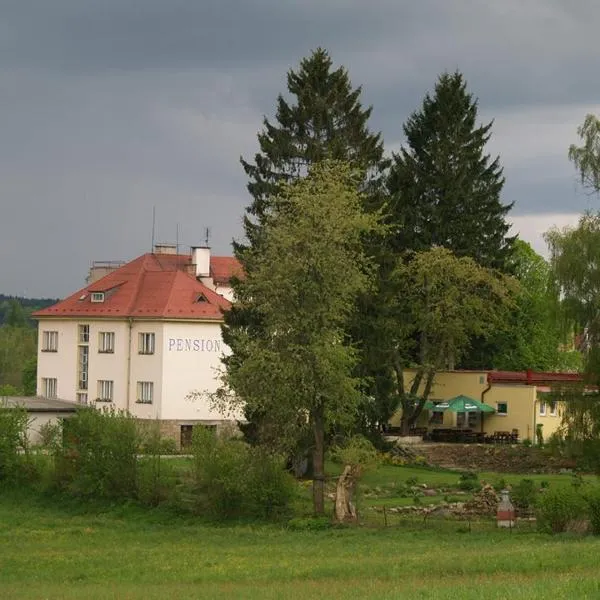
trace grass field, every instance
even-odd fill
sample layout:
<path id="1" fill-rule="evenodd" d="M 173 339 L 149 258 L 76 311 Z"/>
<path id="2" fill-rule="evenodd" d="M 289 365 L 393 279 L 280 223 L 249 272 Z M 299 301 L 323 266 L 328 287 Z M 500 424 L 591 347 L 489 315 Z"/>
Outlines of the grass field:
<path id="1" fill-rule="evenodd" d="M 133 506 L 87 509 L 76 505 L 69 507 L 40 497 L 8 494 L 0 495 L 0 599 L 68 599 L 261 598 L 322 598 L 509 599 L 600 598 L 600 539 L 592 537 L 546 536 L 530 531 L 498 531 L 491 522 L 474 522 L 470 533 L 461 522 L 404 520 L 384 530 L 361 527 L 299 532 L 275 525 L 244 525 L 214 526 L 159 510 L 151 511 Z M 433 486 L 456 482 L 456 474 L 418 469 L 385 467 L 367 477 L 368 485 L 384 485 L 387 481 L 414 477 Z M 569 481 L 563 475 L 551 484 Z"/>

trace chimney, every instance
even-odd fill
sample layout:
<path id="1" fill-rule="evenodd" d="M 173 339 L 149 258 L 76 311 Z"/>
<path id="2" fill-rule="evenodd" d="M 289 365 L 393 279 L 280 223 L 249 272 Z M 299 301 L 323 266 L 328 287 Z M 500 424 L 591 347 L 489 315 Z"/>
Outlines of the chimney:
<path id="1" fill-rule="evenodd" d="M 173 255 L 177 254 L 177 247 L 175 244 L 163 243 L 157 243 L 154 247 L 154 254 L 162 254 Z"/>
<path id="2" fill-rule="evenodd" d="M 210 248 L 206 246 L 194 247 L 191 248 L 192 256 L 192 262 L 195 266 L 195 276 L 198 278 L 210 277 Z"/>

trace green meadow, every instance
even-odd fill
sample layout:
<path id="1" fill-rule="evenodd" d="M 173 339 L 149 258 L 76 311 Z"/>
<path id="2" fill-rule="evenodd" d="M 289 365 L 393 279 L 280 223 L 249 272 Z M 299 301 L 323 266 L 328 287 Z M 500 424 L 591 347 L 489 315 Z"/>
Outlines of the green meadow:
<path id="1" fill-rule="evenodd" d="M 600 598 L 600 538 L 567 534 L 552 536 L 537 533 L 531 526 L 509 531 L 496 529 L 493 520 L 473 521 L 469 526 L 459 520 L 397 518 L 388 528 L 363 526 L 309 530 L 300 525 L 239 523 L 219 526 L 163 509 L 152 510 L 134 505 L 90 506 L 22 492 L 0 494 L 0 597 L 10 599 L 80 599 L 246 598 L 250 599 L 323 598 L 509 599 Z M 394 503 L 393 490 L 395 483 L 415 479 L 432 487 L 456 484 L 457 473 L 416 468 L 384 466 L 364 477 L 361 509 L 365 516 L 378 501 L 367 492 L 377 488 L 390 491 L 390 504 Z M 570 475 L 536 476 L 552 485 L 569 484 Z M 480 476 L 493 482 L 502 476 L 492 473 Z M 508 483 L 523 476 L 502 475 Z"/>

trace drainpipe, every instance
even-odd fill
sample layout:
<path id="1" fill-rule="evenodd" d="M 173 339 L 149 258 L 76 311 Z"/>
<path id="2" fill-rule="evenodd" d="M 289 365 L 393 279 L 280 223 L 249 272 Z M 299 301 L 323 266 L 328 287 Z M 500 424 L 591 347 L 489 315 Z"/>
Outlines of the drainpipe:
<path id="1" fill-rule="evenodd" d="M 533 411 L 533 423 L 532 440 L 535 445 L 539 444 L 538 443 L 536 432 L 536 421 L 537 399 L 537 387 L 534 387 Z"/>
<path id="2" fill-rule="evenodd" d="M 130 317 L 128 320 L 128 344 L 127 367 L 127 378 L 126 401 L 126 408 L 127 412 L 130 412 L 130 398 L 131 376 L 131 361 L 132 339 L 132 333 L 133 319 Z"/>
<path id="3" fill-rule="evenodd" d="M 491 375 L 489 372 L 487 375 L 487 385 L 485 389 L 481 392 L 481 402 L 485 404 L 485 395 L 490 391 L 492 386 L 491 379 Z M 481 413 L 481 433 L 485 432 L 484 431 L 484 413 Z"/>

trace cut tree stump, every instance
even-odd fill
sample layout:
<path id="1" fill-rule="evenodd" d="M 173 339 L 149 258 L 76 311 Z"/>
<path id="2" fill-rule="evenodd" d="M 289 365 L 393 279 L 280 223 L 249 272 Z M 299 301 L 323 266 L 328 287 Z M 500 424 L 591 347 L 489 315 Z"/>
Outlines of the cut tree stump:
<path id="1" fill-rule="evenodd" d="M 357 475 L 356 468 L 346 464 L 343 472 L 340 476 L 337 482 L 335 501 L 335 521 L 342 523 L 355 522 L 358 520 L 356 508 L 353 502 L 353 498 Z"/>

